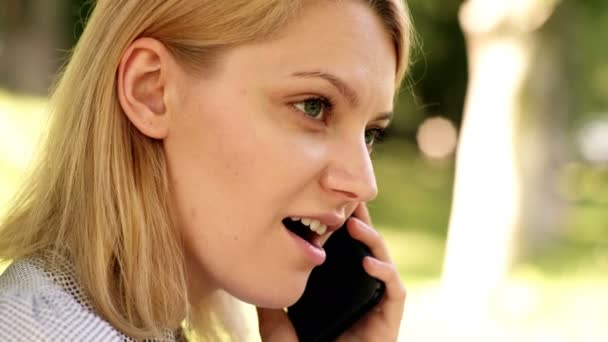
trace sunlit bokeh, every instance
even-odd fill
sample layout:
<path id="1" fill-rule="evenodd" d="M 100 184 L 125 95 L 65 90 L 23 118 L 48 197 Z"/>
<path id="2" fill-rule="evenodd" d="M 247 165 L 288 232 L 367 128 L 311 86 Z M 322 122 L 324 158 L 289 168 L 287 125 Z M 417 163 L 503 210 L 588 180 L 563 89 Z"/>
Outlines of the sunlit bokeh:
<path id="1" fill-rule="evenodd" d="M 417 142 L 420 149 L 426 156 L 439 159 L 448 157 L 454 153 L 457 143 L 457 130 L 453 123 L 448 119 L 440 117 L 433 117 L 425 120 L 418 129 L 417 138 Z"/>
<path id="2" fill-rule="evenodd" d="M 593 163 L 604 163 L 608 164 L 608 119 L 603 119 L 603 120 L 592 121 L 586 124 L 578 133 L 578 141 L 580 148 L 580 150 L 585 159 Z M 608 118 L 608 113 L 606 116 Z"/>

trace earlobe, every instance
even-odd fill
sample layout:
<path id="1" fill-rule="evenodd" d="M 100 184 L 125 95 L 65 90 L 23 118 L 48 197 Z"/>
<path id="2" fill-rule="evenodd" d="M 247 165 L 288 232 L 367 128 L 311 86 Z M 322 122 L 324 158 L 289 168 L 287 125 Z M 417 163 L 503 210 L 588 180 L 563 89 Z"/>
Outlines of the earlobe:
<path id="1" fill-rule="evenodd" d="M 169 55 L 162 43 L 150 38 L 142 38 L 133 42 L 124 53 L 119 66 L 117 78 L 117 89 L 120 104 L 126 116 L 135 127 L 146 136 L 156 139 L 163 139 L 167 136 L 169 128 L 169 114 L 165 105 L 166 59 Z"/>

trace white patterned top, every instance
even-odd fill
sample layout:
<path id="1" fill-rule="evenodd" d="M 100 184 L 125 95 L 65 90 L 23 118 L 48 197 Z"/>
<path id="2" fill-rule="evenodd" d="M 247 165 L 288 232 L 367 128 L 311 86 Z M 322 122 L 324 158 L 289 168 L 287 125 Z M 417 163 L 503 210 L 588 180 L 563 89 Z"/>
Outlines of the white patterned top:
<path id="1" fill-rule="evenodd" d="M 69 266 L 52 269 L 45 263 L 43 258 L 30 258 L 12 263 L 0 277 L 0 341 L 91 341 L 96 342 L 135 341 L 121 333 L 94 312 L 87 298 L 75 279 L 73 268 Z M 180 338 L 171 333 L 167 333 L 166 341 L 175 341 Z"/>

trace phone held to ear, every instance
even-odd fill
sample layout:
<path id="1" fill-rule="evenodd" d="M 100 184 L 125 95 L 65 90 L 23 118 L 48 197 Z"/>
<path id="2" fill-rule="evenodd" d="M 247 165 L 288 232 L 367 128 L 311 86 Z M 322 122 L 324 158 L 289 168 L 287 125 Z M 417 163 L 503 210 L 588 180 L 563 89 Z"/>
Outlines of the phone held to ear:
<path id="1" fill-rule="evenodd" d="M 313 269 L 302 297 L 295 304 L 288 308 L 288 315 L 301 342 L 318 342 L 333 341 L 381 301 L 385 288 L 384 283 L 366 273 L 362 265 L 363 257 L 371 255 L 370 249 L 362 243 L 352 238 L 344 226 L 331 235 L 324 247 L 327 257 L 323 264 Z"/>

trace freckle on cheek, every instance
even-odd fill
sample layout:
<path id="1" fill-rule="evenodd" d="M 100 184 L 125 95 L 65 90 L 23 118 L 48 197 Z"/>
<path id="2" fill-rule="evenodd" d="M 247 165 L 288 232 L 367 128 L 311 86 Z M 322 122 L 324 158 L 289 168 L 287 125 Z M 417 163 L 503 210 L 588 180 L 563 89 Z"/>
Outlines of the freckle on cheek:
<path id="1" fill-rule="evenodd" d="M 195 208 L 191 208 L 190 211 L 190 217 L 191 219 L 195 219 L 197 215 L 197 212 Z"/>

